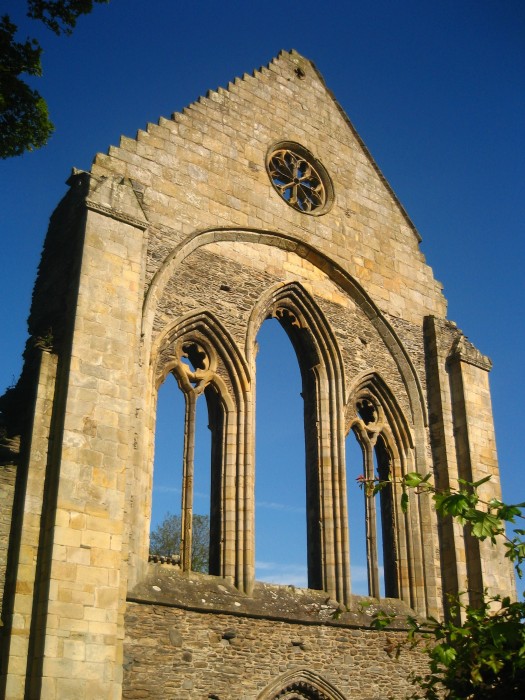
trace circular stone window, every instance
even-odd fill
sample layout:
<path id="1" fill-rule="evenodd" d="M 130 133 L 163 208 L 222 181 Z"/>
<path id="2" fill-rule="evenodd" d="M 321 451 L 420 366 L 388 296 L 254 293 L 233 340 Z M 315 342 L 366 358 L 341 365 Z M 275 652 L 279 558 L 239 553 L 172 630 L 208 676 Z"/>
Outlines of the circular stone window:
<path id="1" fill-rule="evenodd" d="M 273 186 L 279 195 L 292 207 L 300 212 L 312 215 L 318 215 L 326 213 L 329 209 L 333 201 L 333 187 L 329 176 L 323 165 L 305 148 L 298 143 L 290 142 L 280 142 L 272 147 L 268 153 L 266 166 Z"/>

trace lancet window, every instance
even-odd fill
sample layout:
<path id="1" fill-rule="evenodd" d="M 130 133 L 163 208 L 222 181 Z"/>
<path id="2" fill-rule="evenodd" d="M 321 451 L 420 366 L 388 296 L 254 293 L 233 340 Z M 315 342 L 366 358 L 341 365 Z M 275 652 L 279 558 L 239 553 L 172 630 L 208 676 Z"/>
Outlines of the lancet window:
<path id="1" fill-rule="evenodd" d="M 184 438 L 182 478 L 181 539 L 181 568 L 186 571 L 191 570 L 192 530 L 194 487 L 195 428 L 197 401 L 206 400 L 209 427 L 211 432 L 210 536 L 209 572 L 229 579 L 241 589 L 248 591 L 253 580 L 253 562 L 249 555 L 252 550 L 246 540 L 250 538 L 252 513 L 246 505 L 251 487 L 250 475 L 245 472 L 250 449 L 246 426 L 246 391 L 248 384 L 247 369 L 232 339 L 218 321 L 210 314 L 204 312 L 182 319 L 165 333 L 158 352 L 156 385 L 160 385 L 167 374 L 172 372 L 185 398 Z"/>
<path id="2" fill-rule="evenodd" d="M 344 441 L 343 366 L 336 340 L 323 314 L 312 298 L 300 284 L 292 283 L 271 289 L 252 312 L 247 341 L 247 354 L 250 366 L 254 366 L 255 337 L 263 321 L 269 317 L 277 319 L 286 332 L 296 353 L 301 375 L 304 410 L 305 466 L 306 474 L 306 512 L 308 587 L 328 591 L 336 600 L 347 601 L 349 596 L 348 533 L 346 523 L 344 456 Z"/>
<path id="3" fill-rule="evenodd" d="M 392 454 L 384 434 L 384 416 L 381 408 L 372 396 L 364 394 L 355 403 L 356 419 L 352 427 L 363 452 L 363 474 L 357 478 L 364 484 L 366 558 L 369 595 L 379 598 L 381 594 L 380 579 L 380 559 L 383 564 L 384 588 L 386 597 L 398 597 L 397 574 L 397 555 L 394 534 L 395 530 L 392 487 Z M 382 482 L 391 482 L 374 496 L 368 487 L 376 477 Z"/>
<path id="4" fill-rule="evenodd" d="M 406 472 L 411 456 L 410 432 L 402 413 L 386 386 L 379 376 L 372 374 L 362 379 L 354 391 L 348 408 L 349 428 L 353 432 L 362 450 L 362 472 L 357 478 L 363 487 L 368 594 L 379 599 L 383 587 L 385 597 L 401 597 L 411 602 L 411 595 L 408 572 L 407 551 L 413 546 L 406 525 L 406 518 L 399 508 L 400 496 L 399 478 Z M 388 483 L 375 496 L 370 487 L 376 480 Z"/>

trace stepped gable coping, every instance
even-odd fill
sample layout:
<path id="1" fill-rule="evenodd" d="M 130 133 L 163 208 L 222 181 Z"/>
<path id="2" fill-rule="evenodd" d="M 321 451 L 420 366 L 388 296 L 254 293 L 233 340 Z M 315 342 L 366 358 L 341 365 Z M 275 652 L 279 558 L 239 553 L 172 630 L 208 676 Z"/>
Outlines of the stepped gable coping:
<path id="1" fill-rule="evenodd" d="M 285 56 L 297 57 L 307 62 L 311 67 L 325 90 L 354 136 L 374 170 L 401 212 L 409 227 L 413 232 L 418 242 L 421 244 L 422 238 L 407 212 L 379 167 L 342 106 L 326 83 L 321 73 L 313 61 L 303 56 L 294 49 L 287 51 L 282 49 L 278 55 L 265 65 L 253 70 L 251 74 L 245 73 L 229 82 L 226 88 L 220 86 L 216 89 L 207 91 L 206 96 L 202 95 L 179 111 L 172 113 L 170 120 L 176 122 L 186 117 L 191 119 L 196 113 L 202 112 L 198 107 L 209 107 L 210 103 L 219 104 L 223 103 L 225 96 L 231 92 L 231 88 L 240 83 L 258 79 L 259 75 L 263 76 L 263 71 L 269 71 L 271 63 L 276 65 Z M 140 131 L 147 131 L 150 125 L 161 126 L 161 119 L 167 118 L 160 116 L 156 124 L 149 122 L 144 130 L 139 129 L 135 138 L 137 140 Z M 212 96 L 216 96 L 220 98 L 216 101 Z M 193 112 L 188 113 L 193 107 Z"/>

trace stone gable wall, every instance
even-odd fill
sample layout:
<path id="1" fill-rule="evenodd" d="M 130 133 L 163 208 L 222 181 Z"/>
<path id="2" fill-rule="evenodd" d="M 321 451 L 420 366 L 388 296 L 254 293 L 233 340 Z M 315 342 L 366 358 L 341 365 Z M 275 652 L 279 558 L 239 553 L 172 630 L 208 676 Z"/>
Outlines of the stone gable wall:
<path id="1" fill-rule="evenodd" d="M 407 668 L 421 668 L 418 655 L 392 657 L 400 631 L 376 632 L 364 625 L 304 619 L 304 609 L 286 617 L 253 613 L 255 560 L 253 526 L 255 363 L 257 330 L 268 314 L 278 316 L 295 344 L 304 378 L 310 584 L 349 613 L 348 525 L 346 520 L 344 438 L 351 424 L 368 443 L 368 472 L 373 471 L 373 438 L 389 439 L 395 473 L 433 470 L 440 485 L 455 484 L 465 466 L 498 476 L 487 375 L 490 364 L 445 317 L 446 302 L 419 248 L 419 235 L 312 63 L 292 51 L 188 107 L 96 157 L 91 173 L 73 172 L 71 187 L 52 220 L 36 285 L 29 330 L 35 339 L 53 337 L 39 352 L 39 372 L 24 371 L 37 399 L 24 412 L 22 469 L 27 469 L 27 488 L 20 496 L 20 547 L 11 579 L 17 582 L 5 621 L 5 687 L 8 698 L 121 698 L 131 698 L 159 697 L 253 700 L 282 673 L 301 669 L 317 673 L 347 698 L 405 697 Z M 186 384 L 189 432 L 197 387 L 213 390 L 216 445 L 210 461 L 219 496 L 214 500 L 216 569 L 203 583 L 244 597 L 245 615 L 237 608 L 202 610 L 203 596 L 190 606 L 179 581 L 166 599 L 160 585 L 154 601 L 134 593 L 152 571 L 148 558 L 157 387 L 171 370 Z M 397 509 L 395 521 L 397 596 L 421 615 L 442 613 L 444 592 L 486 582 L 497 592 L 508 592 L 511 575 L 498 552 L 483 564 L 458 527 L 440 529 L 428 497 L 412 495 L 407 515 Z M 318 217 L 289 207 L 274 190 L 265 167 L 268 148 L 280 141 L 297 141 L 324 164 L 336 191 L 332 208 Z M 191 378 L 181 343 L 192 348 L 207 360 Z M 370 400 L 377 410 L 371 422 L 358 415 L 358 402 Z M 0 519 L 0 549 L 9 529 L 6 507 Z M 0 493 L 9 502 L 12 486 L 8 469 Z"/>
<path id="2" fill-rule="evenodd" d="M 419 249 L 418 236 L 371 159 L 309 61 L 292 52 L 282 54 L 266 68 L 230 83 L 227 90 L 220 88 L 173 116 L 173 120 L 161 119 L 158 125 L 151 124 L 134 139 L 122 138 L 119 148 L 111 148 L 108 155 L 98 154 L 92 169 L 95 176 L 122 175 L 137 183 L 143 190 L 142 206 L 152 228 L 148 248 L 148 280 L 174 246 L 196 231 L 224 227 L 292 233 L 302 240 L 316 247 L 342 266 L 361 284 L 384 311 L 419 322 L 428 312 L 443 317 L 446 309 L 440 284 L 436 282 Z M 335 201 L 331 211 L 322 216 L 306 216 L 286 205 L 275 192 L 266 172 L 265 159 L 271 144 L 282 140 L 296 141 L 309 149 L 326 167 L 334 183 Z M 298 78 L 298 68 L 305 74 Z"/>

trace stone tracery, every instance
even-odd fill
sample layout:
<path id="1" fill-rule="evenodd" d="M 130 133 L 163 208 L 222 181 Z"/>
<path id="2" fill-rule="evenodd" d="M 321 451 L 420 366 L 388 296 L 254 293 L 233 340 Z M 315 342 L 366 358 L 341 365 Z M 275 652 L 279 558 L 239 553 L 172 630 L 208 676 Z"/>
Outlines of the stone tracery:
<path id="1" fill-rule="evenodd" d="M 268 157 L 267 168 L 273 186 L 285 202 L 300 212 L 309 214 L 320 213 L 324 210 L 329 201 L 331 187 L 328 175 L 323 167 L 308 150 L 298 144 L 283 142 L 275 146 Z"/>
<path id="2" fill-rule="evenodd" d="M 399 479 L 407 472 L 415 469 L 413 440 L 410 425 L 384 380 L 376 373 L 368 373 L 359 379 L 353 386 L 347 406 L 347 427 L 354 432 L 363 454 L 363 477 L 367 480 L 378 479 L 392 482 L 375 497 L 365 493 L 365 508 L 368 576 L 370 596 L 380 597 L 378 553 L 378 522 L 381 520 L 384 567 L 385 592 L 387 597 L 400 597 L 412 606 L 424 605 L 424 594 L 415 581 L 413 572 L 418 571 L 418 581 L 425 577 L 425 563 L 422 554 L 423 535 L 417 509 L 412 507 L 409 517 L 401 511 Z"/>

